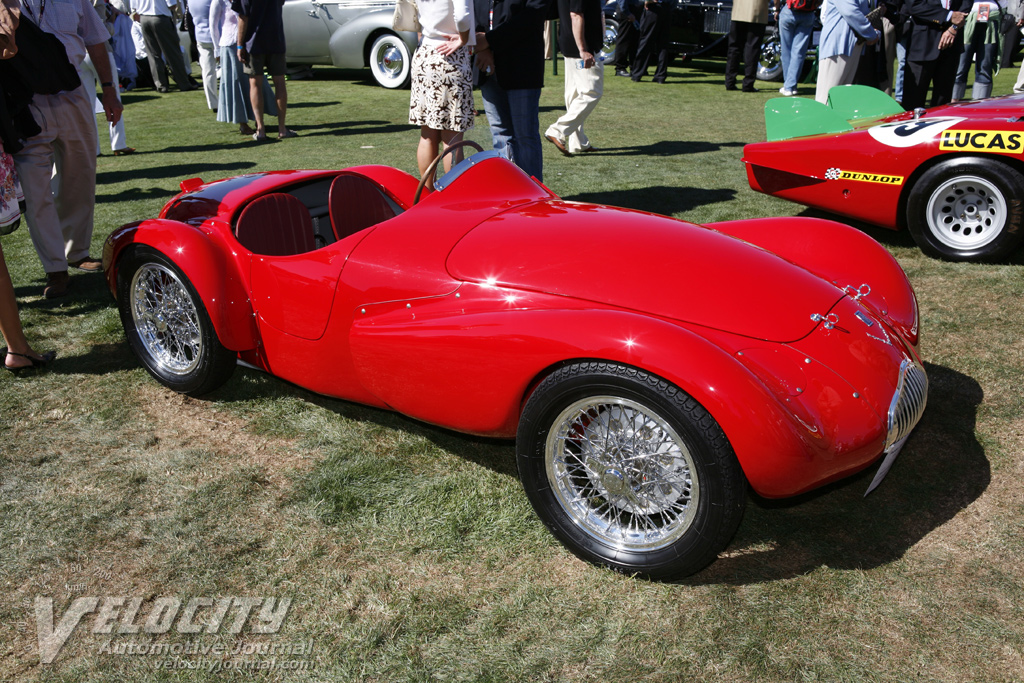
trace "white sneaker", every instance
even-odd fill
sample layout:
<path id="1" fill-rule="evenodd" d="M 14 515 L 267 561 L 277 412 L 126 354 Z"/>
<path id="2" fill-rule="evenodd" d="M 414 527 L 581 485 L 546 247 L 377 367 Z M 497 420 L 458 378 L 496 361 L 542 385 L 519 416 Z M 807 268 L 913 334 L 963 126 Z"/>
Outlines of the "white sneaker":
<path id="1" fill-rule="evenodd" d="M 791 90 L 787 89 L 784 87 L 779 89 L 780 94 L 788 97 L 797 95 L 797 91 L 795 89 Z"/>

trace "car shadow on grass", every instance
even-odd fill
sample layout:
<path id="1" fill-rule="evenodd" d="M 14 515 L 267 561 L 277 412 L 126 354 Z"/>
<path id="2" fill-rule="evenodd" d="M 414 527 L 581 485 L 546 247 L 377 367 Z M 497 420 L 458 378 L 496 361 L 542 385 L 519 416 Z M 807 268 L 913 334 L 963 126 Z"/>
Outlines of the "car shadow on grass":
<path id="1" fill-rule="evenodd" d="M 242 161 L 237 162 L 217 163 L 180 164 L 113 171 L 105 171 L 97 173 L 97 186 L 121 183 L 141 179 L 173 179 L 177 180 L 201 176 L 205 174 L 217 178 L 233 175 L 237 175 L 255 167 L 257 163 Z M 113 201 L 124 201 L 124 192 L 116 195 L 97 195 L 96 202 Z M 176 184 L 171 196 L 178 193 Z"/>
<path id="2" fill-rule="evenodd" d="M 972 378 L 948 367 L 925 363 L 929 378 L 928 408 L 883 483 L 867 497 L 863 495 L 878 469 L 876 464 L 857 475 L 796 498 L 772 502 L 752 495 L 739 531 L 727 549 L 707 569 L 679 583 L 690 585 L 726 584 L 743 585 L 792 578 L 822 568 L 861 570 L 879 567 L 900 559 L 917 543 L 957 515 L 983 494 L 991 480 L 990 463 L 975 436 L 976 412 L 984 396 L 981 386 Z"/>
<path id="3" fill-rule="evenodd" d="M 732 189 L 708 189 L 659 186 L 649 186 L 640 188 L 581 194 L 563 197 L 564 200 L 603 204 L 618 207 L 628 208 L 670 216 L 689 211 L 701 206 L 729 201 L 735 198 L 736 191 Z"/>
<path id="4" fill-rule="evenodd" d="M 850 226 L 866 234 L 885 246 L 915 248 L 916 244 L 908 231 L 903 229 L 897 230 L 888 229 L 822 210 L 811 208 L 805 208 L 796 216 L 824 219 L 839 222 Z"/>
<path id="5" fill-rule="evenodd" d="M 597 156 L 626 156 L 665 157 L 714 152 L 723 148 L 742 147 L 745 143 L 740 142 L 718 143 L 699 141 L 667 140 L 644 145 L 617 147 L 601 147 L 582 155 L 586 157 Z"/>

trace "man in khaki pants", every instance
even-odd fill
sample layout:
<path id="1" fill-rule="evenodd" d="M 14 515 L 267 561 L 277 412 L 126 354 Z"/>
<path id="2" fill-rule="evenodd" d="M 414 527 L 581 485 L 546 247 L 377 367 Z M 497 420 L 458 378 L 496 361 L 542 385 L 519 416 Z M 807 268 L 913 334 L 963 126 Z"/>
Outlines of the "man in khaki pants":
<path id="1" fill-rule="evenodd" d="M 755 84 L 762 40 L 769 20 L 768 0 L 734 0 L 728 42 L 725 81 L 726 90 L 737 90 L 736 82 L 741 55 L 744 63 L 744 76 L 742 82 L 742 92 L 756 92 Z"/>
<path id="2" fill-rule="evenodd" d="M 89 256 L 93 226 L 96 174 L 97 131 L 93 105 L 94 95 L 81 84 L 73 90 L 34 96 L 29 110 L 42 131 L 26 141 L 24 148 L 14 155 L 26 201 L 25 215 L 32 241 L 47 274 L 47 284 L 43 293 L 47 299 L 67 294 L 69 282 L 68 265 L 90 272 L 99 272 L 102 264 Z M 107 54 L 106 43 L 110 36 L 89 0 L 21 0 L 22 13 L 44 30 L 60 39 L 72 65 L 78 69 L 88 53 L 101 79 L 103 105 L 107 122 L 116 123 L 120 118 L 122 109 Z"/>

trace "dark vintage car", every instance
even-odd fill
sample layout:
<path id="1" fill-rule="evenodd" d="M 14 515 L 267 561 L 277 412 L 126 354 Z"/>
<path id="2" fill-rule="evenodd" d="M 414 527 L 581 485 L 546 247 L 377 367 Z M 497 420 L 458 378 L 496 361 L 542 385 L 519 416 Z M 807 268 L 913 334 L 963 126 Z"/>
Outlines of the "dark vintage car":
<path id="1" fill-rule="evenodd" d="M 704 56 L 724 56 L 731 19 L 732 0 L 713 2 L 706 0 L 663 0 L 671 4 L 671 23 L 669 51 L 672 59 L 679 58 L 683 60 Z M 782 81 L 781 50 L 777 27 L 773 24 L 767 28 L 762 46 L 757 79 L 765 81 Z M 619 23 L 616 19 L 614 2 L 605 5 L 606 18 L 605 55 L 606 62 L 613 62 L 619 31 Z M 816 26 L 808 57 L 813 59 L 820 34 L 820 26 Z"/>

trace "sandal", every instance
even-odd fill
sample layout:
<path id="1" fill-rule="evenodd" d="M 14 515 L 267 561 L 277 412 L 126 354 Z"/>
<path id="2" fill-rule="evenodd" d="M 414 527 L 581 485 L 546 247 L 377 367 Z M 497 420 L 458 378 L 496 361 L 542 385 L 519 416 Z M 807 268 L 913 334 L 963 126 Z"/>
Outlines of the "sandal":
<path id="1" fill-rule="evenodd" d="M 9 372 L 16 374 L 24 370 L 35 369 L 40 369 L 45 367 L 56 358 L 56 351 L 51 351 L 41 354 L 41 358 L 35 358 L 35 357 L 10 351 L 5 348 L 0 350 L 0 353 L 3 353 L 5 357 L 4 368 Z M 11 367 L 6 365 L 6 355 L 10 355 L 28 359 L 31 363 L 25 366 Z"/>
<path id="2" fill-rule="evenodd" d="M 298 134 L 291 130 L 286 130 L 285 132 L 278 135 L 279 140 L 280 139 L 293 138 L 298 136 Z"/>

